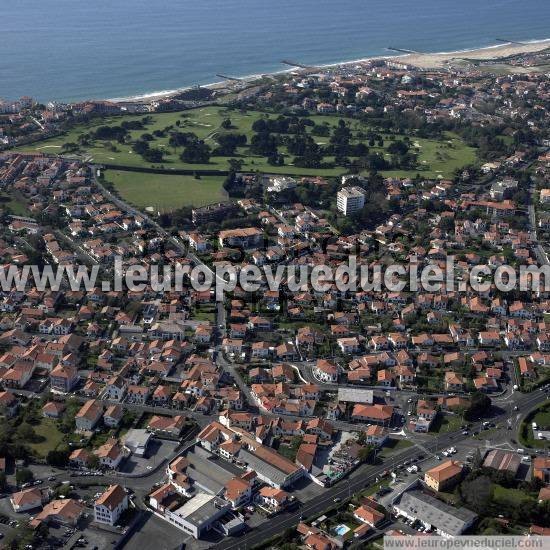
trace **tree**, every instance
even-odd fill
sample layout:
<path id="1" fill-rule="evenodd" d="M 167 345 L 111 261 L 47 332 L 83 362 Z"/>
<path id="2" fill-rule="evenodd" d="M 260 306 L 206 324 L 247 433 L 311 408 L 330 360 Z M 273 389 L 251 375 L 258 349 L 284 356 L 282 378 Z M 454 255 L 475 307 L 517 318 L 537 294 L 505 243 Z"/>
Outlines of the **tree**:
<path id="1" fill-rule="evenodd" d="M 61 149 L 63 153 L 74 152 L 78 151 L 80 146 L 76 143 L 72 142 L 67 142 L 62 145 Z"/>
<path id="2" fill-rule="evenodd" d="M 38 410 L 36 406 L 29 406 L 26 410 L 25 418 L 25 422 L 32 425 L 36 425 L 40 423 L 40 414 L 39 416 Z"/>
<path id="3" fill-rule="evenodd" d="M 366 446 L 361 448 L 358 452 L 358 457 L 361 462 L 367 462 L 370 458 L 373 452 L 373 447 L 371 446 Z"/>
<path id="4" fill-rule="evenodd" d="M 32 426 L 26 422 L 20 424 L 17 430 L 16 437 L 24 442 L 36 442 L 37 438 L 37 434 Z"/>
<path id="5" fill-rule="evenodd" d="M 477 392 L 472 395 L 470 406 L 466 410 L 463 417 L 467 420 L 473 420 L 479 418 L 483 416 L 490 410 L 491 406 L 491 400 L 485 393 Z"/>
<path id="6" fill-rule="evenodd" d="M 489 477 L 485 476 L 482 476 L 477 478 L 466 480 L 460 485 L 460 491 L 463 499 L 472 509 L 478 513 L 487 510 L 492 498 L 492 483 Z"/>
<path id="7" fill-rule="evenodd" d="M 31 470 L 27 468 L 22 468 L 17 470 L 16 475 L 16 482 L 18 485 L 22 485 L 31 481 L 35 478 Z"/>
<path id="8" fill-rule="evenodd" d="M 229 129 L 232 127 L 232 123 L 230 119 L 228 118 L 225 118 L 221 124 L 221 127 L 224 129 Z"/>
<path id="9" fill-rule="evenodd" d="M 88 467 L 93 470 L 99 468 L 100 464 L 98 456 L 94 454 L 91 454 L 88 459 Z"/>
<path id="10" fill-rule="evenodd" d="M 191 143 L 198 141 L 198 137 L 194 133 L 190 132 L 174 132 L 170 134 L 169 143 L 170 147 L 178 147 L 185 146 Z"/>
<path id="11" fill-rule="evenodd" d="M 409 147 L 404 141 L 398 140 L 391 143 L 390 144 L 387 148 L 388 153 L 398 155 L 404 155 L 409 151 Z"/>
<path id="12" fill-rule="evenodd" d="M 138 140 L 132 147 L 135 153 L 142 155 L 149 149 L 149 144 L 145 141 Z"/>
<path id="13" fill-rule="evenodd" d="M 228 160 L 229 171 L 238 172 L 242 169 L 243 164 L 243 160 L 241 159 L 232 158 Z"/>
<path id="14" fill-rule="evenodd" d="M 52 450 L 47 453 L 46 460 L 49 465 L 56 467 L 61 468 L 65 467 L 68 463 L 69 457 L 69 450 Z"/>
<path id="15" fill-rule="evenodd" d="M 56 489 L 56 493 L 58 497 L 60 496 L 64 498 L 68 498 L 71 494 L 72 490 L 70 485 L 68 484 L 63 484 Z"/>
<path id="16" fill-rule="evenodd" d="M 230 156 L 234 155 L 237 148 L 246 145 L 247 139 L 246 134 L 227 133 L 225 134 L 219 134 L 216 138 L 217 143 L 218 141 L 219 146 L 214 150 L 212 154 L 219 156 Z"/>
<path id="17" fill-rule="evenodd" d="M 183 152 L 180 157 L 183 162 L 195 164 L 205 164 L 209 163 L 211 152 L 210 148 L 204 141 L 200 140 L 201 141 L 193 142 L 186 146 Z"/>
<path id="18" fill-rule="evenodd" d="M 5 491 L 7 487 L 7 478 L 5 472 L 0 472 L 0 491 Z"/>
<path id="19" fill-rule="evenodd" d="M 109 140 L 115 140 L 120 143 L 124 143 L 128 132 L 126 128 L 121 126 L 99 126 L 92 134 L 92 138 L 95 139 L 104 141 Z"/>
<path id="20" fill-rule="evenodd" d="M 163 161 L 163 154 L 162 150 L 155 148 L 147 148 L 142 155 L 144 159 L 148 162 L 153 163 L 159 163 Z"/>

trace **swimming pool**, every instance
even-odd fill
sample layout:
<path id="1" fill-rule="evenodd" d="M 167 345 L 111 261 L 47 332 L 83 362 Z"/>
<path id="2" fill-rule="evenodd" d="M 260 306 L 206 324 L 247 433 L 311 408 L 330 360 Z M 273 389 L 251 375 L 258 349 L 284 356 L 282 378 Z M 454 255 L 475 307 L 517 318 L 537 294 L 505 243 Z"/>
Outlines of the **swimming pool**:
<path id="1" fill-rule="evenodd" d="M 334 528 L 334 532 L 339 536 L 344 536 L 350 529 L 347 525 L 343 524 L 340 524 Z"/>

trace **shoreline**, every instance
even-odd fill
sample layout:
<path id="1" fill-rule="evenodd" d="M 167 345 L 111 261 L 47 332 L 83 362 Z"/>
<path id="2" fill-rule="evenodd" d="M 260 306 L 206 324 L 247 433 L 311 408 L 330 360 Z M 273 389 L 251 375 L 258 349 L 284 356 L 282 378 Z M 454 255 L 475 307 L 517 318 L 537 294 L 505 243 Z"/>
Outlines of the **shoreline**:
<path id="1" fill-rule="evenodd" d="M 313 65 L 318 68 L 324 70 L 336 67 L 342 67 L 360 64 L 378 60 L 396 59 L 419 69 L 438 69 L 445 68 L 453 60 L 461 61 L 468 60 L 486 61 L 502 59 L 513 55 L 535 53 L 550 48 L 550 38 L 529 40 L 520 43 L 509 42 L 487 46 L 462 49 L 458 50 L 429 53 L 415 52 L 372 56 L 351 60 L 346 60 L 333 63 Z M 114 103 L 145 102 L 163 99 L 168 99 L 198 86 L 213 90 L 225 88 L 229 81 L 216 81 L 203 85 L 190 85 L 175 89 L 159 91 L 124 97 L 112 98 L 106 100 Z M 273 72 L 252 74 L 238 77 L 240 81 L 250 84 L 265 77 L 281 75 L 293 72 L 299 72 L 305 70 L 296 67 Z"/>

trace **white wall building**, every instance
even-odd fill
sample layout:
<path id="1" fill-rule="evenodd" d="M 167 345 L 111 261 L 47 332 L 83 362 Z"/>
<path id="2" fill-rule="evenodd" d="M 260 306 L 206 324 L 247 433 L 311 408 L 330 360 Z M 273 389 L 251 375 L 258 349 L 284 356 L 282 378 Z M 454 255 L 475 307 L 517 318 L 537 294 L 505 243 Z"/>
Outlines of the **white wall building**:
<path id="1" fill-rule="evenodd" d="M 365 204 L 365 199 L 366 193 L 363 188 L 356 186 L 352 187 L 346 187 L 337 192 L 337 209 L 346 216 L 347 216 L 362 209 Z"/>
<path id="2" fill-rule="evenodd" d="M 230 510 L 230 503 L 218 497 L 204 493 L 199 493 L 186 502 L 184 505 L 174 511 L 166 509 L 164 516 L 168 521 L 186 533 L 191 534 L 195 539 L 199 539 L 206 531 L 210 530 L 213 524 Z"/>
<path id="3" fill-rule="evenodd" d="M 95 522 L 104 523 L 112 526 L 117 522 L 120 516 L 128 507 L 128 497 L 126 492 L 122 486 L 118 485 L 112 485 L 96 500 L 94 510 Z"/>

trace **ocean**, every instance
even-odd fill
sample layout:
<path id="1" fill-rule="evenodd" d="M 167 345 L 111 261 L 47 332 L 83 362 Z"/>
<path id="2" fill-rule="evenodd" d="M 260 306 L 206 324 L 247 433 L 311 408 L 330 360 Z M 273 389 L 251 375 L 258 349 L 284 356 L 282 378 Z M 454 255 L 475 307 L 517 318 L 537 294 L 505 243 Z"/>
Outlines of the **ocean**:
<path id="1" fill-rule="evenodd" d="M 517 41 L 550 38 L 550 0 L 4 0 L 0 9 L 0 97 L 8 99 L 29 95 L 41 100 L 73 101 L 92 98 L 116 98 L 142 95 L 220 80 L 218 73 L 237 77 L 282 70 L 281 59 L 288 59 L 307 64 L 326 64 L 378 55 L 389 55 L 388 46 L 426 52 L 452 51 L 498 44 L 497 38 Z"/>

